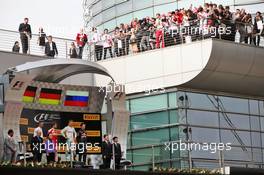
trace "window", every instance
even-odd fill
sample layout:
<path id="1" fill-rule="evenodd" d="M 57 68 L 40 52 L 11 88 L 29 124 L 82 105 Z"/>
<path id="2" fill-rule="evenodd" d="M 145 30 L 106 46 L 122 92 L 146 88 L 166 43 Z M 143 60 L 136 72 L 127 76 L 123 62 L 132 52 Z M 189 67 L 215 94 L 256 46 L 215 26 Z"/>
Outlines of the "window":
<path id="1" fill-rule="evenodd" d="M 232 128 L 234 127 L 232 126 L 233 124 L 236 129 L 245 129 L 250 130 L 250 126 L 249 124 L 250 120 L 249 116 L 245 115 L 235 114 L 226 113 L 226 115 L 225 115 L 221 113 L 220 114 L 220 127 L 227 128 L 233 129 Z M 223 116 L 228 116 L 228 119 L 227 119 Z M 229 122 L 230 120 L 232 123 L 232 124 Z"/>
<path id="2" fill-rule="evenodd" d="M 145 128 L 158 126 L 163 125 L 169 124 L 168 116 L 168 112 L 167 111 L 165 112 L 161 112 L 145 114 L 133 116 L 131 116 L 131 128 L 132 130 L 136 129 L 140 129 Z"/>
<path id="3" fill-rule="evenodd" d="M 119 17 L 115 20 L 117 20 L 117 23 L 118 25 L 122 23 L 126 24 L 130 24 L 130 22 L 131 22 L 133 18 L 133 14 L 131 13 L 128 14 L 120 17 Z"/>
<path id="4" fill-rule="evenodd" d="M 147 145 L 160 144 L 170 140 L 169 135 L 169 129 L 165 128 L 167 129 L 163 129 L 148 131 L 144 132 L 132 133 L 132 145 L 135 146 L 142 146 Z"/>
<path id="5" fill-rule="evenodd" d="M 187 114 L 188 122 L 190 125 L 194 125 L 209 126 L 217 127 L 219 126 L 218 117 L 218 113 L 216 112 L 197 111 L 193 110 L 188 110 Z"/>
<path id="6" fill-rule="evenodd" d="M 116 26 L 116 20 L 114 19 L 105 23 L 104 24 L 104 29 L 108 29 L 109 31 L 113 30 Z"/>
<path id="7" fill-rule="evenodd" d="M 244 99 L 228 97 L 219 97 L 219 102 L 224 108 L 226 112 L 232 112 L 247 113 L 248 115 L 249 111 L 248 106 L 249 108 L 248 100 Z"/>
<path id="8" fill-rule="evenodd" d="M 261 126 L 260 122 L 260 118 L 257 116 L 250 116 L 251 130 L 255 130 L 260 131 L 260 124 Z"/>
<path id="9" fill-rule="evenodd" d="M 154 0 L 154 5 L 158 5 L 171 2 L 175 2 L 178 0 L 165 0 L 167 1 L 161 0 Z"/>
<path id="10" fill-rule="evenodd" d="M 101 5 L 103 5 L 103 9 L 105 9 L 111 7 L 115 5 L 115 0 L 104 0 L 103 4 Z"/>
<path id="11" fill-rule="evenodd" d="M 201 143 L 205 142 L 206 143 L 218 143 L 220 142 L 219 135 L 219 130 L 217 129 L 202 128 L 192 127 L 191 137 L 192 141 Z"/>
<path id="12" fill-rule="evenodd" d="M 102 22 L 102 14 L 100 14 L 96 15 L 93 19 L 93 25 L 96 26 L 100 25 Z"/>
<path id="13" fill-rule="evenodd" d="M 163 95 L 151 96 L 134 99 L 131 99 L 130 102 L 131 112 L 132 114 L 135 113 L 147 111 L 163 109 L 166 109 L 168 105 L 167 104 L 167 95 L 165 94 L 161 94 Z"/>
<path id="14" fill-rule="evenodd" d="M 156 6 L 154 8 L 154 14 L 158 13 L 163 14 L 163 13 L 167 14 L 168 12 L 173 11 L 177 9 L 177 3 L 175 2 L 173 3 L 172 3 Z"/>
<path id="15" fill-rule="evenodd" d="M 132 12 L 132 0 L 130 0 L 126 2 L 118 5 L 116 5 L 116 15 L 119 16 Z"/>
<path id="16" fill-rule="evenodd" d="M 199 7 L 199 6 L 204 4 L 204 0 L 195 0 L 197 1 L 189 0 L 180 0 L 182 1 L 178 1 L 178 8 L 181 9 L 182 8 L 189 9 L 189 8 L 191 5 L 192 3 L 193 7 L 198 7 Z"/>
<path id="17" fill-rule="evenodd" d="M 176 92 L 172 92 L 174 93 L 170 93 L 168 94 L 169 98 L 169 107 L 172 108 L 176 108 L 177 106 L 177 97 Z"/>
<path id="18" fill-rule="evenodd" d="M 179 115 L 178 110 L 172 110 L 168 113 L 170 113 L 170 124 L 174 124 L 179 123 L 179 117 L 180 119 Z"/>
<path id="19" fill-rule="evenodd" d="M 259 115 L 259 111 L 258 102 L 257 100 L 249 100 L 250 110 L 250 114 Z"/>
<path id="20" fill-rule="evenodd" d="M 133 150 L 133 162 L 134 164 L 143 163 L 152 163 L 153 155 L 153 149 L 151 148 L 146 148 L 142 149 L 139 149 Z M 170 151 L 165 150 L 163 146 L 159 146 L 161 147 L 154 147 L 154 157 L 155 161 L 157 161 L 167 159 L 170 157 Z"/>
<path id="21" fill-rule="evenodd" d="M 261 134 L 258 132 L 252 132 L 251 134 L 252 142 L 252 146 L 257 147 L 261 147 Z"/>
<path id="22" fill-rule="evenodd" d="M 217 97 L 215 96 L 204 94 L 191 93 L 187 93 L 188 100 L 190 105 L 190 108 L 201 109 L 216 110 L 217 112 L 218 108 Z"/>
<path id="23" fill-rule="evenodd" d="M 153 17 L 154 15 L 153 8 L 149 8 L 147 9 L 142 10 L 138 11 L 135 11 L 133 14 L 134 18 L 142 19 L 143 18 L 149 16 L 149 17 Z"/>
<path id="24" fill-rule="evenodd" d="M 230 131 L 232 130 L 221 130 L 221 134 L 222 142 L 225 143 L 230 143 L 234 145 L 241 145 L 241 144 L 238 140 L 233 132 Z M 237 133 L 239 137 L 246 146 L 251 146 L 250 136 L 250 132 L 238 131 L 235 132 Z"/>
<path id="25" fill-rule="evenodd" d="M 229 151 L 225 151 L 223 152 L 224 154 L 224 158 L 226 161 L 229 160 L 236 160 L 251 161 L 251 152 L 250 148 L 248 151 L 243 151 L 242 148 L 238 147 L 231 147 L 233 148 Z"/>
<path id="26" fill-rule="evenodd" d="M 116 14 L 115 13 L 115 7 L 113 7 L 104 11 L 102 17 L 103 15 L 103 20 L 104 22 L 109 20 L 115 18 Z"/>
<path id="27" fill-rule="evenodd" d="M 94 16 L 102 11 L 102 1 L 97 2 L 96 4 L 91 7 L 91 11 L 93 16 Z"/>
<path id="28" fill-rule="evenodd" d="M 153 6 L 153 0 L 133 0 L 133 6 L 134 10 L 133 8 L 134 12 L 135 10 L 139 10 L 145 8 Z"/>

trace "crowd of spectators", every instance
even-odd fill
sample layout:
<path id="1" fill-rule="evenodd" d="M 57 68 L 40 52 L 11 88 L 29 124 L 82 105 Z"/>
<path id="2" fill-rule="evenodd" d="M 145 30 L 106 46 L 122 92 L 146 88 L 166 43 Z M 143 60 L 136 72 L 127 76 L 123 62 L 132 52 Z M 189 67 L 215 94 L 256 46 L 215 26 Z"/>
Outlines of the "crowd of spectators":
<path id="1" fill-rule="evenodd" d="M 253 19 L 250 13 L 247 13 L 245 9 L 238 9 L 232 13 L 229 6 L 224 7 L 223 5 L 212 4 L 206 3 L 205 5 L 196 8 L 191 5 L 189 9 L 180 9 L 166 13 L 168 14 L 158 14 L 154 17 L 146 17 L 142 19 L 135 18 L 128 24 L 119 24 L 110 35 L 108 29 L 105 29 L 103 33 L 101 33 L 94 27 L 88 37 L 88 43 L 94 45 L 95 57 L 96 60 L 106 59 L 107 51 L 109 51 L 110 57 L 127 55 L 131 52 L 135 53 L 169 46 L 189 42 L 206 37 L 214 37 L 232 41 L 235 41 L 236 34 L 240 34 L 239 42 L 252 44 L 259 46 L 260 42 L 260 38 L 263 33 L 263 18 L 260 12 L 256 12 L 256 17 Z"/>
<path id="2" fill-rule="evenodd" d="M 82 58 L 83 49 L 87 43 L 94 51 L 94 57 L 96 61 L 108 58 L 108 56 L 112 58 L 127 55 L 131 53 L 143 52 L 147 50 L 151 50 L 183 43 L 188 43 L 195 40 L 199 40 L 210 37 L 220 38 L 225 40 L 234 41 L 238 38 L 238 42 L 242 43 L 253 44 L 256 46 L 260 46 L 260 40 L 263 35 L 263 18 L 261 12 L 257 12 L 254 17 L 244 9 L 238 9 L 233 12 L 231 11 L 229 6 L 218 5 L 211 3 L 205 3 L 204 6 L 194 7 L 192 5 L 187 9 L 179 9 L 162 14 L 157 13 L 155 17 L 150 17 L 148 16 L 142 19 L 135 18 L 128 24 L 121 23 L 120 25 L 115 27 L 112 32 L 105 28 L 102 32 L 93 27 L 91 31 L 86 35 L 82 28 L 74 40 L 76 41 L 71 43 L 68 54 L 70 58 Z M 52 36 L 47 36 L 41 27 L 40 29 L 38 43 L 42 49 L 46 56 L 53 57 L 58 54 L 56 43 L 52 40 Z M 28 22 L 28 18 L 24 18 L 24 23 L 20 24 L 19 29 L 23 54 L 27 53 L 29 48 L 28 45 L 31 38 L 31 28 Z M 13 52 L 19 52 L 20 48 L 19 43 L 15 42 L 13 49 Z"/>

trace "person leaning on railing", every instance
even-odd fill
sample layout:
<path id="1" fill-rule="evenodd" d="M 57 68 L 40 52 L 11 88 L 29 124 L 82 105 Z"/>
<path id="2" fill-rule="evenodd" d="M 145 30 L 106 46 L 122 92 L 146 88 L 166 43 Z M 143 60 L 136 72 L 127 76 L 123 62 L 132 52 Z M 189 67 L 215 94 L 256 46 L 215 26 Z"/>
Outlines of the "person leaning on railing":
<path id="1" fill-rule="evenodd" d="M 263 36 L 263 18 L 261 14 L 261 12 L 258 12 L 257 11 L 256 16 L 254 20 L 253 36 L 253 41 L 254 45 L 259 46 L 260 44 L 260 38 L 262 34 Z"/>
<path id="2" fill-rule="evenodd" d="M 12 53 L 13 52 L 19 53 L 20 49 L 19 42 L 17 41 L 16 40 L 12 49 Z"/>
<path id="3" fill-rule="evenodd" d="M 50 57 L 54 57 L 55 55 L 58 56 L 58 51 L 56 45 L 56 43 L 52 41 L 52 36 L 50 36 L 52 35 L 48 36 L 48 42 L 46 42 L 45 47 L 45 52 L 46 56 Z"/>
<path id="4" fill-rule="evenodd" d="M 84 32 L 84 30 L 82 27 L 80 30 L 80 34 L 79 32 L 76 37 L 76 42 L 79 49 L 78 57 L 81 59 L 82 59 L 83 51 L 83 49 L 88 40 L 87 36 Z"/>

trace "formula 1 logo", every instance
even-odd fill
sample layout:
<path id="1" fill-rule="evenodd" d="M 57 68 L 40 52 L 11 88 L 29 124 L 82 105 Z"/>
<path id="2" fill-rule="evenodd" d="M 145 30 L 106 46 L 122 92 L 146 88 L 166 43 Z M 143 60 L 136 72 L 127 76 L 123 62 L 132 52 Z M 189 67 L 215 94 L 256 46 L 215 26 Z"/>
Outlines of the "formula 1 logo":
<path id="1" fill-rule="evenodd" d="M 60 115 L 58 114 L 50 114 L 44 113 L 40 113 L 36 115 L 35 114 L 34 120 L 36 123 L 43 122 L 48 122 L 46 123 L 54 122 L 54 120 L 60 120 Z"/>

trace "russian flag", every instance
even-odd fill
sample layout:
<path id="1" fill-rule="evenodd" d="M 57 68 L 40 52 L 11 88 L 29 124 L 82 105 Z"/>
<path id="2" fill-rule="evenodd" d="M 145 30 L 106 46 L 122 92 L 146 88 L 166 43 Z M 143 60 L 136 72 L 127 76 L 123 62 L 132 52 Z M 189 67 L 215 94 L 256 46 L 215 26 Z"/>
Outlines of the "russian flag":
<path id="1" fill-rule="evenodd" d="M 64 103 L 64 106 L 73 106 L 82 107 L 86 107 L 88 106 L 89 98 L 89 92 L 85 91 L 74 91 L 68 90 L 70 91 L 66 91 L 66 95 Z"/>

